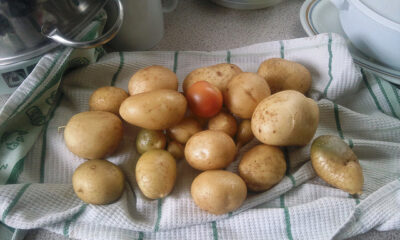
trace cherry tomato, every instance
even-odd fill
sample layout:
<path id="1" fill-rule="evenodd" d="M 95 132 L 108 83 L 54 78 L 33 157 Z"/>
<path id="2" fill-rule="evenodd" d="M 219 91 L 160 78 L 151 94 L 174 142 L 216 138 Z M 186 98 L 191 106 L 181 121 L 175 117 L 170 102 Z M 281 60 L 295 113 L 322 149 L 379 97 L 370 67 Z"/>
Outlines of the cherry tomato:
<path id="1" fill-rule="evenodd" d="M 221 91 L 216 87 L 206 81 L 200 81 L 195 83 L 189 87 L 186 93 L 186 97 L 188 101 L 190 110 L 198 116 L 203 117 L 211 117 L 217 114 L 221 110 L 223 102 L 223 97 Z"/>

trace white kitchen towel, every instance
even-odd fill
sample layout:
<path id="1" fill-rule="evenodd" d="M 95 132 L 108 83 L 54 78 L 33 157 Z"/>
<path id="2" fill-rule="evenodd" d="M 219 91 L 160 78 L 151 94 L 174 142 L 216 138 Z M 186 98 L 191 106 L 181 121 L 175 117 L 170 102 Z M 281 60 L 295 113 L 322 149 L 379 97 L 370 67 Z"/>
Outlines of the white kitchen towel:
<path id="1" fill-rule="evenodd" d="M 76 58 L 79 54 L 68 49 L 57 51 L 44 57 L 32 73 L 7 101 L 0 111 L 0 182 L 0 210 L 1 222 L 0 229 L 4 229 L 10 236 L 19 229 L 43 228 L 72 238 L 85 239 L 305 239 L 341 239 L 363 233 L 371 229 L 387 230 L 400 228 L 400 92 L 398 87 L 371 73 L 355 66 L 342 38 L 334 34 L 324 34 L 313 37 L 257 44 L 243 48 L 212 52 L 124 52 L 107 54 L 95 63 L 66 72 L 60 81 L 63 71 L 68 68 L 69 59 Z M 172 193 L 164 199 L 149 200 L 142 195 L 136 183 L 134 173 L 135 165 L 139 156 L 135 149 L 135 136 L 138 128 L 125 124 L 124 138 L 116 153 L 106 159 L 122 167 L 127 179 L 126 189 L 121 199 L 111 205 L 97 206 L 86 204 L 76 197 L 71 186 L 71 179 L 74 169 L 85 161 L 67 150 L 60 127 L 65 125 L 74 114 L 88 110 L 88 98 L 97 87 L 113 85 L 127 90 L 129 78 L 138 70 L 149 65 L 162 65 L 176 72 L 181 84 L 186 75 L 196 68 L 226 62 L 237 64 L 243 71 L 256 72 L 261 61 L 274 57 L 279 57 L 301 63 L 311 71 L 313 81 L 309 96 L 317 101 L 320 109 L 320 122 L 315 137 L 326 134 L 339 136 L 347 142 L 359 158 L 365 178 L 362 196 L 354 197 L 327 184 L 315 175 L 309 160 L 309 146 L 284 148 L 289 169 L 281 182 L 270 190 L 257 194 L 251 193 L 241 208 L 225 215 L 217 216 L 202 211 L 193 202 L 190 195 L 190 184 L 199 171 L 192 169 L 184 160 L 178 161 L 178 176 L 176 185 Z M 243 148 L 228 170 L 234 171 L 244 151 L 257 144 L 255 139 Z"/>

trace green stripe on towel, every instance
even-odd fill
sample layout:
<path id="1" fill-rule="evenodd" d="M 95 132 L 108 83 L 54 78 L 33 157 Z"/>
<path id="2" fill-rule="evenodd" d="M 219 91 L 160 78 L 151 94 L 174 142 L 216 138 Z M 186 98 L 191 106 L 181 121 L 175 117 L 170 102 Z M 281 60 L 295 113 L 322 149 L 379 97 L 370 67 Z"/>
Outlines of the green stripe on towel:
<path id="1" fill-rule="evenodd" d="M 5 220 L 10 211 L 13 209 L 18 202 L 19 200 L 27 189 L 31 184 L 31 183 L 23 185 L 23 186 L 19 191 L 15 197 L 11 202 L 9 206 L 7 207 L 3 213 L 1 221 L 4 223 L 5 223 Z"/>
<path id="2" fill-rule="evenodd" d="M 380 78 L 376 75 L 374 73 L 374 77 L 377 82 L 380 89 L 383 94 L 386 101 L 391 111 L 393 116 L 397 118 L 400 118 L 400 114 L 397 114 L 397 113 L 394 108 L 390 99 L 387 92 L 385 91 L 385 87 L 384 87 L 382 82 Z M 395 97 L 396 96 L 391 96 L 391 99 L 394 99 Z"/>
<path id="3" fill-rule="evenodd" d="M 159 226 L 161 218 L 162 212 L 162 199 L 158 199 L 157 202 L 157 217 L 155 226 L 154 231 L 157 232 L 159 231 Z"/>
<path id="4" fill-rule="evenodd" d="M 231 63 L 231 53 L 228 49 L 227 54 L 226 62 L 228 63 Z"/>
<path id="5" fill-rule="evenodd" d="M 373 91 L 368 81 L 366 74 L 362 68 L 361 69 L 362 78 L 364 82 L 364 83 L 366 86 L 377 107 L 379 111 L 381 111 L 383 114 L 384 112 L 382 108 L 379 103 L 377 98 L 373 92 Z"/>
<path id="6" fill-rule="evenodd" d="M 23 157 L 15 164 L 11 172 L 9 177 L 6 182 L 6 184 L 13 184 L 17 183 L 19 176 L 22 173 L 25 159 L 25 157 Z"/>
<path id="7" fill-rule="evenodd" d="M 280 55 L 282 59 L 286 58 L 284 56 L 284 44 L 282 40 L 279 41 L 280 45 Z"/>
<path id="8" fill-rule="evenodd" d="M 65 221 L 65 223 L 63 231 L 64 236 L 69 237 L 69 232 L 71 224 L 83 213 L 87 206 L 87 204 L 83 204 L 78 211 L 78 212 L 73 215 L 70 220 Z"/>
<path id="9" fill-rule="evenodd" d="M 333 59 L 332 50 L 332 37 L 331 33 L 329 33 L 328 42 L 328 50 L 329 56 L 328 67 L 328 71 L 329 79 L 328 83 L 325 88 L 323 95 L 326 97 L 327 97 L 328 88 L 329 88 L 333 79 L 332 72 L 332 57 Z"/>
<path id="10" fill-rule="evenodd" d="M 138 240 L 143 240 L 144 236 L 144 233 L 143 232 L 139 232 L 139 235 Z"/>
<path id="11" fill-rule="evenodd" d="M 178 57 L 179 51 L 175 51 L 174 56 L 174 60 L 173 71 L 176 75 L 178 63 Z"/>
<path id="12" fill-rule="evenodd" d="M 289 210 L 285 205 L 284 195 L 283 193 L 280 197 L 280 205 L 282 209 L 283 207 L 285 219 L 286 231 L 287 236 L 289 240 L 293 240 L 293 238 L 291 230 L 290 215 Z"/>
<path id="13" fill-rule="evenodd" d="M 216 222 L 214 220 L 212 223 L 213 234 L 213 238 L 214 240 L 218 240 L 218 231 L 216 226 Z"/>
<path id="14" fill-rule="evenodd" d="M 124 56 L 123 52 L 119 52 L 119 54 L 120 60 L 119 65 L 117 70 L 113 76 L 111 83 L 111 86 L 115 86 L 115 81 L 116 83 L 117 78 L 123 67 L 124 63 Z"/>

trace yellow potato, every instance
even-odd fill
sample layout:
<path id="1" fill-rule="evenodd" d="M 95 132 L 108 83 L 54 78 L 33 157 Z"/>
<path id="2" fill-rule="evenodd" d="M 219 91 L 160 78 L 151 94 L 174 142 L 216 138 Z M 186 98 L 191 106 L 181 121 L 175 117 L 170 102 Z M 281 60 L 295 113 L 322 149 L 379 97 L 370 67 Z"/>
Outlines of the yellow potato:
<path id="1" fill-rule="evenodd" d="M 165 67 L 155 65 L 141 69 L 134 74 L 131 78 L 128 85 L 129 94 L 133 95 L 145 92 L 147 92 L 159 89 L 169 89 L 177 91 L 178 87 L 178 79 L 175 73 Z"/>
<path id="2" fill-rule="evenodd" d="M 237 75 L 228 83 L 226 90 L 224 93 L 224 102 L 230 112 L 244 119 L 250 119 L 252 115 L 254 110 L 259 102 L 270 95 L 270 90 L 268 85 L 262 77 L 257 74 L 253 73 L 244 72 Z"/>
<path id="3" fill-rule="evenodd" d="M 291 61 L 283 59 L 277 58 L 272 58 L 263 62 L 260 66 L 257 73 L 264 78 L 267 82 L 271 90 L 272 94 L 280 91 L 287 90 L 295 90 L 300 92 L 304 94 L 310 89 L 312 80 L 310 72 L 302 65 L 298 63 Z"/>
<path id="4" fill-rule="evenodd" d="M 120 168 L 112 163 L 105 160 L 97 160 L 89 160 L 80 165 L 75 171 L 72 178 L 72 183 L 74 191 L 79 198 L 86 203 L 102 205 L 111 203 L 119 199 L 123 192 L 124 188 L 124 175 Z"/>
<path id="5" fill-rule="evenodd" d="M 135 172 L 136 176 L 136 180 L 140 189 L 145 196 L 151 199 L 155 199 L 162 198 L 168 195 L 172 190 L 174 186 L 176 178 L 176 171 L 177 171 L 175 159 L 173 157 L 170 153 L 164 150 L 160 150 L 151 150 L 144 153 L 139 159 L 137 163 Z"/>
<path id="6" fill-rule="evenodd" d="M 252 116 L 251 123 L 252 132 L 257 139 L 263 143 L 276 146 L 303 146 L 309 143 L 313 137 L 318 126 L 319 118 L 319 109 L 317 104 L 313 99 L 305 97 L 305 96 L 297 91 L 291 90 L 285 90 L 272 95 L 259 103 Z"/>
<path id="7" fill-rule="evenodd" d="M 82 158 L 91 159 L 100 159 L 111 154 L 115 151 L 122 139 L 123 131 L 122 121 L 116 115 L 109 112 L 97 111 L 90 111 L 76 114 L 70 119 L 65 128 L 64 133 L 64 139 L 67 146 L 70 151 Z"/>
<path id="8" fill-rule="evenodd" d="M 220 215 L 236 210 L 240 207 L 246 198 L 247 194 L 247 190 L 245 182 L 238 176 L 232 172 L 221 170 L 208 170 L 197 176 L 192 183 L 191 188 L 191 194 L 194 201 L 198 207 L 213 214 Z"/>
<path id="9" fill-rule="evenodd" d="M 174 160 L 179 160 L 183 158 L 184 156 L 184 146 L 181 144 L 175 141 L 171 141 L 173 142 L 169 142 L 167 149 L 167 151 L 171 153 L 171 155 L 176 159 Z"/>
<path id="10" fill-rule="evenodd" d="M 244 119 L 239 125 L 236 137 L 237 148 L 239 149 L 244 145 L 251 141 L 254 137 L 253 133 L 251 129 L 251 124 L 250 120 Z"/>
<path id="11" fill-rule="evenodd" d="M 94 91 L 90 98 L 89 103 L 90 112 L 91 111 L 104 111 L 113 113 L 117 115 L 119 115 L 119 109 L 122 102 L 129 96 L 127 92 L 124 90 L 120 88 L 109 86 L 105 86 L 107 87 L 102 87 Z"/>
<path id="12" fill-rule="evenodd" d="M 218 131 L 222 131 L 226 133 L 232 137 L 236 134 L 237 128 L 237 126 L 236 119 L 230 114 L 222 111 L 210 119 L 208 123 L 208 129 Z"/>
<path id="13" fill-rule="evenodd" d="M 196 69 L 189 74 L 184 80 L 183 85 L 183 89 L 185 93 L 190 86 L 195 83 L 199 81 L 207 81 L 218 88 L 223 94 L 229 81 L 236 75 L 243 71 L 237 66 L 233 64 L 222 63 L 206 67 Z"/>
<path id="14" fill-rule="evenodd" d="M 137 135 L 136 138 L 136 150 L 141 154 L 152 149 L 164 149 L 166 145 L 166 137 L 162 131 L 155 130 L 141 129 Z"/>
<path id="15" fill-rule="evenodd" d="M 202 129 L 199 122 L 193 118 L 187 117 L 180 122 L 176 125 L 168 129 L 168 135 L 174 140 L 182 144 L 185 144 L 191 136 L 198 132 L 202 131 Z"/>
<path id="16" fill-rule="evenodd" d="M 239 174 L 246 183 L 249 190 L 256 191 L 264 191 L 269 189 L 276 184 L 281 181 L 285 174 L 286 168 L 286 164 L 283 152 L 277 147 L 265 145 L 261 144 L 254 147 L 244 154 L 240 162 L 239 167 Z"/>
<path id="17" fill-rule="evenodd" d="M 187 102 L 185 97 L 177 91 L 166 89 L 153 90 L 154 91 L 137 94 L 129 97 L 121 104 L 120 110 L 120 114 L 123 119 L 129 123 L 144 128 L 154 130 L 160 130 L 167 129 L 179 123 L 183 118 L 185 114 L 187 106 Z"/>
<path id="18" fill-rule="evenodd" d="M 362 169 L 356 156 L 352 150 L 343 140 L 336 136 L 323 135 L 325 136 L 320 136 L 313 141 L 311 148 L 311 160 L 313 168 L 319 177 L 331 185 L 351 194 L 361 194 L 364 180 Z"/>
<path id="19" fill-rule="evenodd" d="M 201 132 L 197 133 L 190 138 L 186 144 L 184 153 L 187 161 L 193 168 L 200 170 L 204 170 L 219 169 L 227 167 L 234 159 L 236 152 L 236 147 L 234 142 L 230 136 L 225 133 L 221 131 L 206 130 Z"/>

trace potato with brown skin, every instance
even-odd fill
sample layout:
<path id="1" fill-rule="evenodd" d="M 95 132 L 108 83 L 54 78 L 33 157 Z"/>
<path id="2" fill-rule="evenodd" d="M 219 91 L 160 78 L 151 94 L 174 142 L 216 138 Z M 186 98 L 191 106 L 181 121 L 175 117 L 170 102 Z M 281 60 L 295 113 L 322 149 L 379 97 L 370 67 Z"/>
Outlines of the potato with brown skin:
<path id="1" fill-rule="evenodd" d="M 319 118 L 319 109 L 317 104 L 313 99 L 305 97 L 304 95 L 297 91 L 291 90 L 285 90 L 272 95 L 259 103 L 253 114 L 251 121 L 251 126 L 254 136 L 260 141 L 268 145 L 281 146 L 303 146 L 309 143 L 313 137 L 318 126 Z"/>
<path id="2" fill-rule="evenodd" d="M 64 133 L 64 140 L 69 150 L 73 153 L 82 158 L 91 159 L 100 159 L 113 153 L 117 148 L 122 139 L 123 131 L 122 121 L 116 115 L 109 112 L 97 111 L 90 111 L 76 114 L 70 119 L 65 128 Z"/>
<path id="3" fill-rule="evenodd" d="M 193 168 L 200 170 L 204 170 L 221 169 L 226 167 L 233 161 L 236 154 L 236 147 L 234 142 L 230 136 L 225 133 L 221 131 L 206 130 L 201 132 L 197 133 L 190 138 L 186 144 L 184 153 L 187 161 Z"/>
<path id="4" fill-rule="evenodd" d="M 176 125 L 170 128 L 169 128 L 167 132 L 169 137 L 178 142 L 182 144 L 186 144 L 186 143 L 191 136 L 198 132 L 202 131 L 202 129 L 199 122 L 193 118 L 187 117 L 180 122 Z"/>
<path id="5" fill-rule="evenodd" d="M 120 110 L 120 114 L 123 119 L 129 123 L 144 128 L 154 130 L 160 130 L 167 129 L 179 123 L 184 117 L 187 107 L 187 102 L 185 97 L 180 93 L 176 91 L 167 89 L 154 90 L 154 91 L 137 94 L 129 97 L 121 104 Z"/>
<path id="6" fill-rule="evenodd" d="M 245 182 L 238 176 L 232 172 L 221 170 L 208 170 L 197 176 L 193 181 L 191 187 L 191 194 L 194 201 L 197 206 L 206 211 L 213 214 L 219 215 L 231 212 L 239 208 L 247 197 L 247 190 Z"/>
<path id="7" fill-rule="evenodd" d="M 319 177 L 333 186 L 351 194 L 361 194 L 364 180 L 362 169 L 356 156 L 352 150 L 340 137 L 325 135 L 324 136 L 320 136 L 313 141 L 311 148 L 311 160 L 313 168 Z"/>
<path id="8" fill-rule="evenodd" d="M 178 79 L 175 73 L 167 68 L 162 66 L 154 65 L 141 69 L 134 74 L 131 78 L 128 85 L 129 94 L 133 95 L 145 92 L 147 92 L 159 89 L 168 89 L 177 91 L 178 87 Z"/>
<path id="9" fill-rule="evenodd" d="M 236 136 L 236 140 L 238 150 L 239 149 L 246 144 L 251 141 L 254 137 L 254 135 L 251 129 L 251 124 L 250 120 L 244 119 L 246 120 L 242 120 L 242 121 L 239 125 L 238 130 Z"/>
<path id="10" fill-rule="evenodd" d="M 94 160 L 89 160 L 80 165 L 75 171 L 72 178 L 72 183 L 74 191 L 79 198 L 83 201 L 90 204 L 96 204 L 98 205 L 109 204 L 119 199 L 124 190 L 124 175 L 120 168 L 112 163 L 105 160 L 92 159 Z"/>
<path id="11" fill-rule="evenodd" d="M 233 137 L 235 136 L 237 130 L 237 126 L 236 119 L 230 114 L 222 111 L 208 121 L 208 129 L 218 131 L 222 131 Z"/>
<path id="12" fill-rule="evenodd" d="M 254 73 L 243 72 L 237 75 L 228 83 L 226 90 L 224 93 L 224 102 L 230 112 L 241 118 L 246 119 L 250 119 L 252 116 L 254 110 L 259 102 L 270 95 L 270 90 L 268 85 L 262 77 Z"/>
<path id="13" fill-rule="evenodd" d="M 286 164 L 284 155 L 281 149 L 277 147 L 262 144 L 254 147 L 244 154 L 239 164 L 239 174 L 246 183 L 249 190 L 256 191 L 264 191 L 269 189 L 281 181 L 285 174 L 286 170 Z"/>
<path id="14" fill-rule="evenodd" d="M 141 129 L 137 135 L 136 138 L 136 147 L 137 151 L 141 154 L 152 149 L 164 149 L 166 145 L 166 137 L 162 131 L 155 130 Z"/>
<path id="15" fill-rule="evenodd" d="M 90 111 L 104 111 L 113 113 L 117 115 L 119 115 L 119 109 L 122 102 L 129 96 L 127 92 L 124 90 L 120 88 L 110 86 L 107 86 L 99 88 L 93 92 L 89 100 L 89 105 Z"/>
<path id="16" fill-rule="evenodd" d="M 168 152 L 164 150 L 159 150 L 154 149 L 146 152 L 140 157 L 136 165 L 135 173 L 136 175 L 136 180 L 141 191 L 147 198 L 153 199 L 157 199 L 162 198 L 168 195 L 172 190 L 175 184 L 177 168 L 176 166 L 176 162 L 172 155 Z"/>
<path id="17" fill-rule="evenodd" d="M 233 64 L 222 63 L 206 67 L 196 69 L 190 73 L 184 80 L 183 85 L 183 89 L 185 93 L 190 86 L 195 83 L 199 81 L 206 81 L 217 87 L 223 94 L 229 81 L 236 75 L 243 71 L 237 66 Z"/>
<path id="18" fill-rule="evenodd" d="M 270 87 L 272 94 L 280 91 L 287 90 L 295 90 L 300 92 L 304 94 L 309 90 L 311 86 L 312 80 L 311 74 L 307 68 L 300 64 L 295 62 L 279 58 L 271 58 L 261 63 L 257 73 L 264 78 Z"/>
<path id="19" fill-rule="evenodd" d="M 174 160 L 179 160 L 183 158 L 184 156 L 184 146 L 181 144 L 175 141 L 171 141 L 173 142 L 169 142 L 167 149 L 167 151 L 171 153 L 171 155 L 176 159 Z"/>

